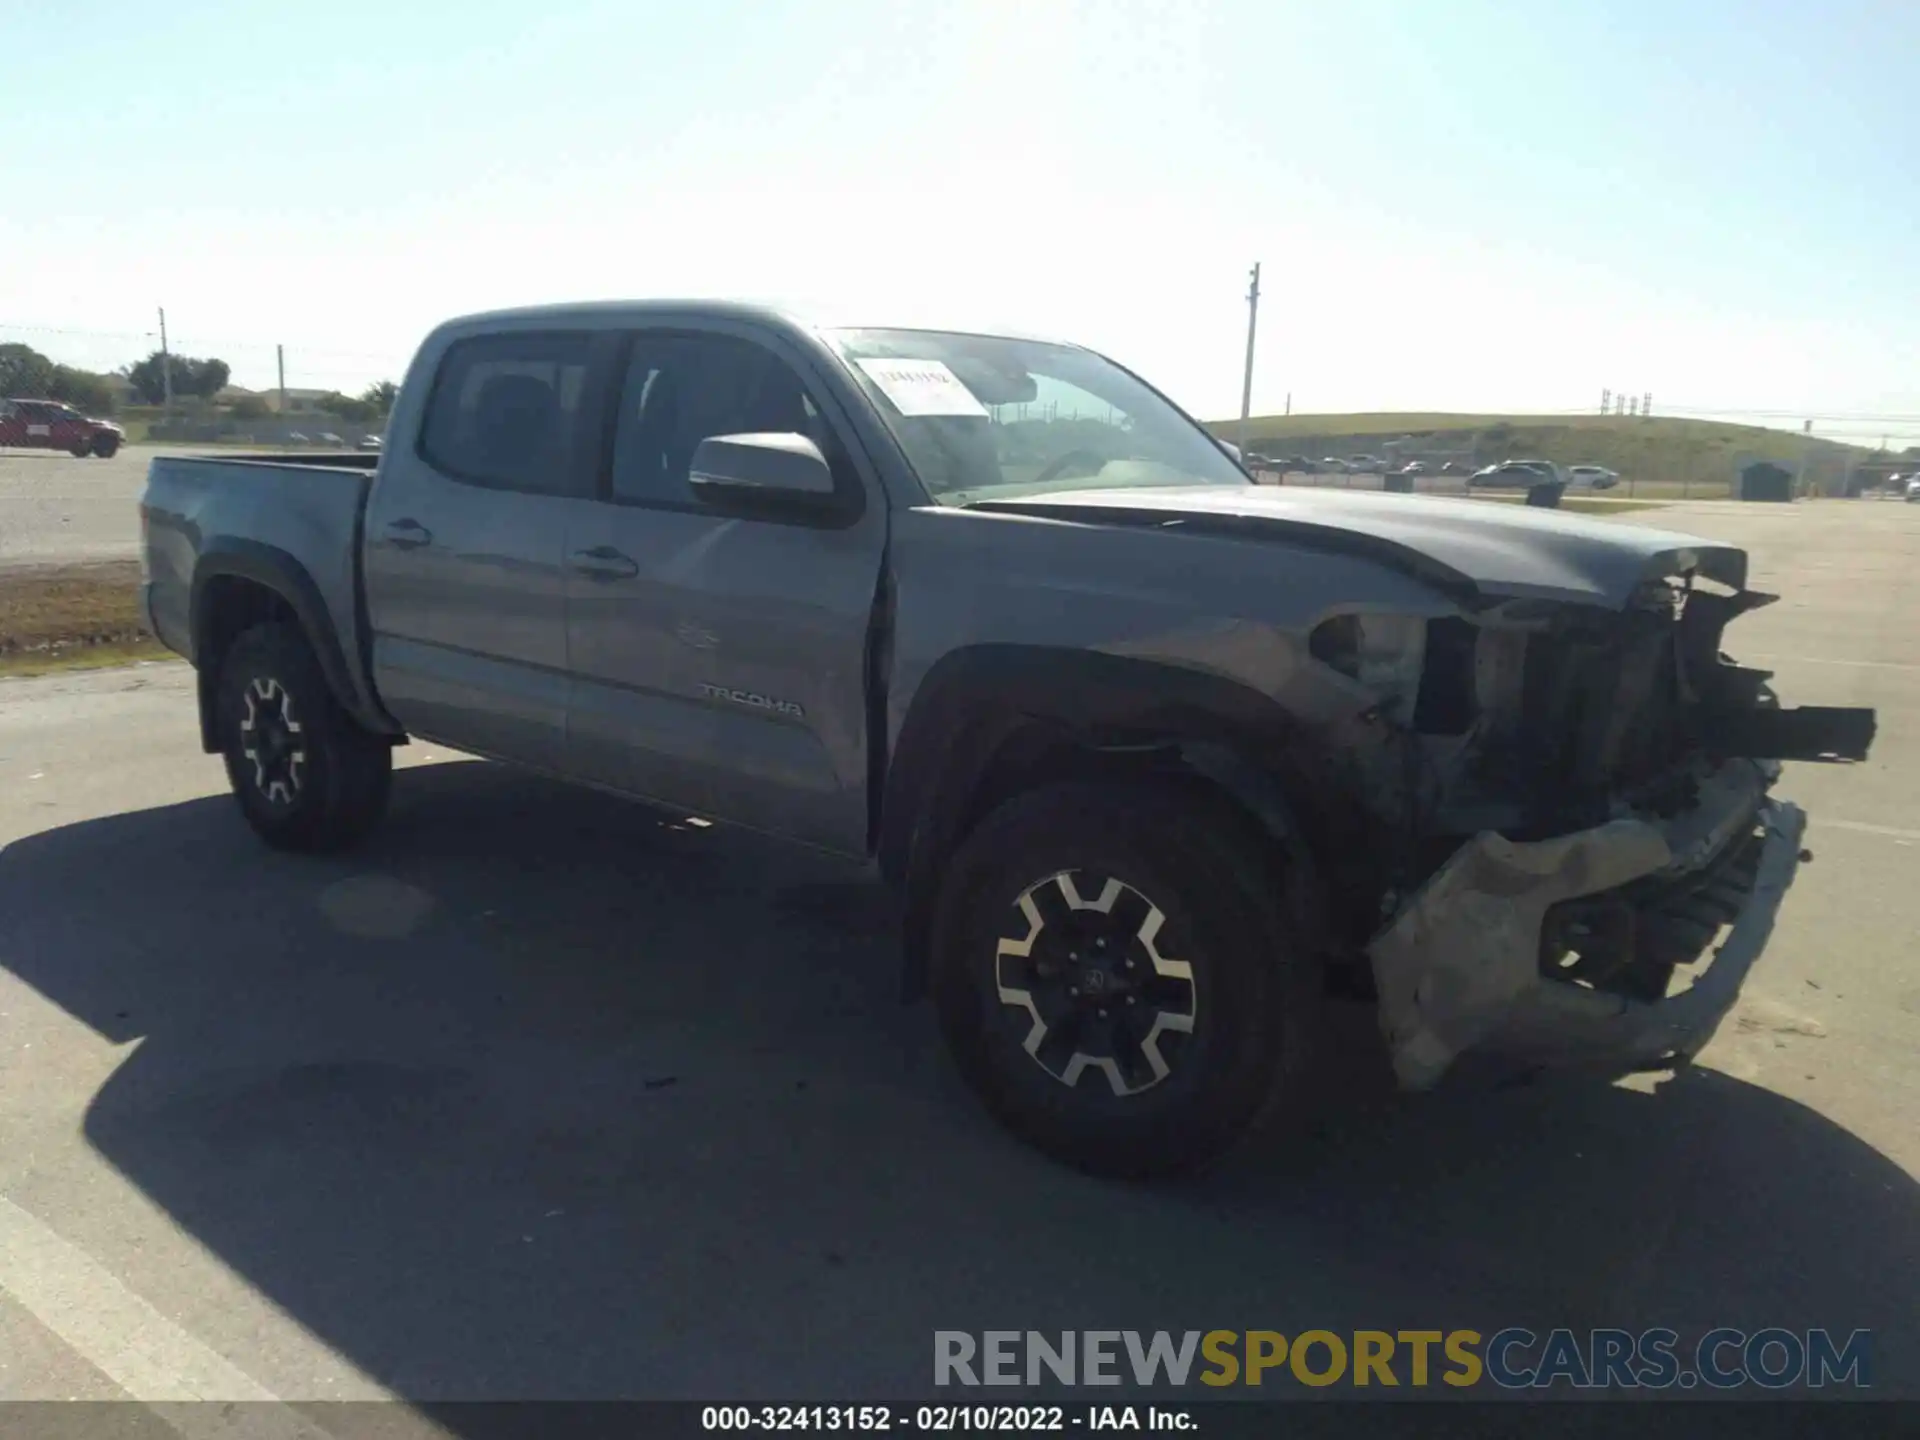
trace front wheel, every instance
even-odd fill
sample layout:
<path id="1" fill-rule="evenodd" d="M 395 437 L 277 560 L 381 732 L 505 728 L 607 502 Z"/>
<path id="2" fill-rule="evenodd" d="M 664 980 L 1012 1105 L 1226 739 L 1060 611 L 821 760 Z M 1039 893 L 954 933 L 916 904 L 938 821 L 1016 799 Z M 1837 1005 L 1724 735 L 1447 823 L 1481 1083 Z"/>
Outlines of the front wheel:
<path id="1" fill-rule="evenodd" d="M 961 844 L 950 865 L 932 930 L 932 989 L 947 1042 L 966 1081 L 1009 1129 L 1055 1158 L 1096 1174 L 1137 1177 L 1190 1170 L 1230 1150 L 1299 1072 L 1316 978 L 1285 921 L 1278 874 L 1257 831 L 1224 801 L 1177 784 L 1060 784 L 1017 797 L 992 814 Z"/>
<path id="2" fill-rule="evenodd" d="M 114 436 L 100 436 L 93 440 L 91 446 L 91 453 L 96 457 L 104 459 L 111 459 L 116 454 L 121 442 Z"/>
<path id="3" fill-rule="evenodd" d="M 279 849 L 314 852 L 344 849 L 363 838 L 383 816 L 390 784 L 392 757 L 389 743 L 359 726 L 336 701 L 303 635 L 288 625 L 273 623 L 251 628 L 235 640 L 222 663 L 218 685 L 218 713 L 230 786 L 247 821 L 264 842 Z"/>

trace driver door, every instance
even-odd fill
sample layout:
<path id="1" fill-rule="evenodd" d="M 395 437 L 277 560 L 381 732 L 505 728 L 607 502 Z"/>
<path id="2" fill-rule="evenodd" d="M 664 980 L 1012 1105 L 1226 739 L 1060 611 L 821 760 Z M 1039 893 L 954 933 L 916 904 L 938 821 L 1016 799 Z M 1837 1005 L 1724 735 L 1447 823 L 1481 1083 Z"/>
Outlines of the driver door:
<path id="1" fill-rule="evenodd" d="M 760 341 L 721 331 L 642 331 L 633 337 L 621 380 L 607 486 L 593 502 L 575 505 L 568 529 L 567 619 L 569 664 L 568 769 L 581 778 L 850 855 L 865 854 L 868 819 L 867 646 L 886 534 L 882 498 L 850 461 L 850 450 L 794 362 Z M 716 435 L 771 431 L 808 433 L 828 457 L 849 504 L 831 521 L 772 520 L 717 513 L 696 497 L 686 478 L 698 442 Z"/>

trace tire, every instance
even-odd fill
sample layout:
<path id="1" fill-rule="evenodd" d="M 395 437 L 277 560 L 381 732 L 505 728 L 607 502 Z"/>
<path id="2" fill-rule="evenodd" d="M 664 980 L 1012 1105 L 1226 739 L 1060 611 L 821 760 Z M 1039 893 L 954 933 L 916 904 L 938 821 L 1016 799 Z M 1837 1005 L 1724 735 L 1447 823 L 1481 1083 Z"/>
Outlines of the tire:
<path id="1" fill-rule="evenodd" d="M 1317 970 L 1291 936 L 1282 876 L 1261 834 L 1230 805 L 1198 787 L 1166 783 L 1061 784 L 1016 797 L 991 814 L 956 850 L 937 902 L 929 954 L 931 988 L 946 1042 L 963 1076 L 998 1120 L 1036 1148 L 1076 1168 L 1104 1176 L 1139 1178 L 1193 1170 L 1230 1151 L 1301 1074 L 1321 988 Z"/>
<path id="2" fill-rule="evenodd" d="M 113 458 L 119 447 L 119 441 L 109 437 L 103 437 L 93 441 L 91 447 L 91 453 L 98 458 L 107 459 Z"/>
<path id="3" fill-rule="evenodd" d="M 216 690 L 217 715 L 229 781 L 244 817 L 261 839 L 276 849 L 315 853 L 345 849 L 362 839 L 382 818 L 390 786 L 392 759 L 390 744 L 359 726 L 338 704 L 305 638 L 292 625 L 269 623 L 250 629 L 234 640 L 221 665 Z"/>

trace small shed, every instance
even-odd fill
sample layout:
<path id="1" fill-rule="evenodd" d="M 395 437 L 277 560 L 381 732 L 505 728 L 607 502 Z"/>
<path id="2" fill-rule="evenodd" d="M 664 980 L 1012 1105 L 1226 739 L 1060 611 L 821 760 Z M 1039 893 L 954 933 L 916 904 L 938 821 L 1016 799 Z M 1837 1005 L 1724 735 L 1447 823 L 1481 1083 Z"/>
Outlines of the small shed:
<path id="1" fill-rule="evenodd" d="M 1740 472 L 1738 494 L 1742 501 L 1791 502 L 1793 498 L 1794 481 L 1792 473 L 1775 463 L 1760 461 L 1745 466 Z"/>

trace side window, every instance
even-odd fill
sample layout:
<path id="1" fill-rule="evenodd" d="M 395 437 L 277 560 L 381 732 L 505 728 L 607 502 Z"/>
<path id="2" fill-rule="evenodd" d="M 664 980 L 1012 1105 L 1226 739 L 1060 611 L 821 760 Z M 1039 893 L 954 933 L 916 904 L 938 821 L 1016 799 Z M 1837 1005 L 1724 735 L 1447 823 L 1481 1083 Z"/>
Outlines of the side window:
<path id="1" fill-rule="evenodd" d="M 423 426 L 420 449 L 424 459 L 455 478 L 503 488 L 554 495 L 583 494 L 583 438 L 579 422 L 589 367 L 590 337 L 584 334 L 529 333 L 486 336 L 455 343 L 442 359 Z"/>
<path id="2" fill-rule="evenodd" d="M 723 336 L 641 336 L 636 340 L 621 387 L 611 471 L 612 495 L 617 499 L 701 509 L 687 481 L 693 455 L 700 442 L 715 435 L 763 432 L 798 432 L 817 442 L 844 484 L 850 479 L 832 432 L 793 369 L 771 352 L 751 342 Z"/>

